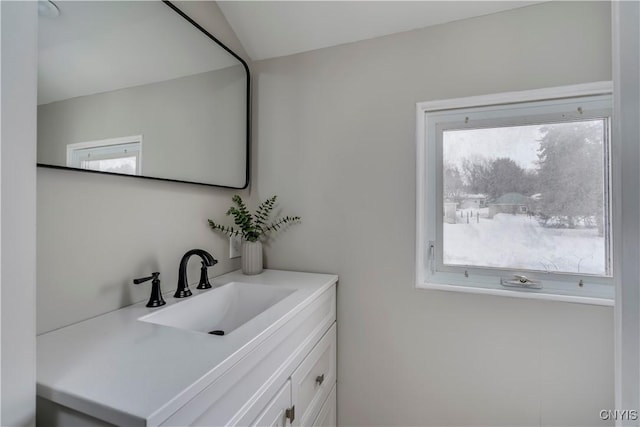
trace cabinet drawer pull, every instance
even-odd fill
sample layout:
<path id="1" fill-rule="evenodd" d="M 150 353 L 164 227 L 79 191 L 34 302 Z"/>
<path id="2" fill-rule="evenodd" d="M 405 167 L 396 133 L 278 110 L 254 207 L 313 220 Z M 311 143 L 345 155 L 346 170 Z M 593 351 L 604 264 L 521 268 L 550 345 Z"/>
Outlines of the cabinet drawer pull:
<path id="1" fill-rule="evenodd" d="M 320 375 L 316 377 L 316 382 L 318 385 L 322 385 L 323 381 L 324 383 L 324 378 L 325 378 L 324 374 Z"/>

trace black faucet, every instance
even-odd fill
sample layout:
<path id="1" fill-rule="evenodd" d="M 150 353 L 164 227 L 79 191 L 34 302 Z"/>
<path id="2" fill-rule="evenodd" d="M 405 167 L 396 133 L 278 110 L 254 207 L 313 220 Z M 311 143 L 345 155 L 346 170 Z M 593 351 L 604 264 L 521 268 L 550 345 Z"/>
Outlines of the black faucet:
<path id="1" fill-rule="evenodd" d="M 202 264 L 200 281 L 196 289 L 204 289 L 211 288 L 208 278 L 206 269 L 218 263 L 218 261 L 212 257 L 209 253 L 201 249 L 192 249 L 184 254 L 180 262 L 177 289 L 174 295 L 175 298 L 183 298 L 193 295 L 188 286 L 187 275 L 186 269 L 189 259 L 192 255 L 199 255 L 202 259 Z"/>

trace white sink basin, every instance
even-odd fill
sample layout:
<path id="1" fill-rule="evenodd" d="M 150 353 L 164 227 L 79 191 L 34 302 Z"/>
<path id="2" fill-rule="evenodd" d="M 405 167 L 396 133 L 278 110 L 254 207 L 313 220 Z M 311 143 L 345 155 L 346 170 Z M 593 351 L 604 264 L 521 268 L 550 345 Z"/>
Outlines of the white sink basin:
<path id="1" fill-rule="evenodd" d="M 190 297 L 176 304 L 139 318 L 138 320 L 173 327 L 218 335 L 227 335 L 240 326 L 251 320 L 295 291 L 294 289 L 282 287 L 251 284 L 239 282 L 232 282 L 199 295 Z"/>

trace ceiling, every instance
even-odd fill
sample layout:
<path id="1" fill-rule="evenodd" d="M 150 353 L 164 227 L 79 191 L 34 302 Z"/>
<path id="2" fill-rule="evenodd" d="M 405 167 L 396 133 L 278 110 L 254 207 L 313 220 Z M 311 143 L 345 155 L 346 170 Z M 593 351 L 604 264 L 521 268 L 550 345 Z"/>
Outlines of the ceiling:
<path id="1" fill-rule="evenodd" d="M 219 1 L 218 5 L 252 60 L 259 60 L 288 55 L 387 35 L 527 6 L 542 1 L 449 1 Z"/>
<path id="2" fill-rule="evenodd" d="M 55 0 L 61 13 L 56 18 L 41 17 L 39 21 L 39 104 L 182 77 L 230 66 L 237 62 L 205 36 L 160 2 L 110 1 L 73 1 Z M 219 1 L 218 5 L 252 60 L 258 60 L 288 55 L 357 41 L 530 5 L 540 1 L 326 1 L 268 1 Z"/>

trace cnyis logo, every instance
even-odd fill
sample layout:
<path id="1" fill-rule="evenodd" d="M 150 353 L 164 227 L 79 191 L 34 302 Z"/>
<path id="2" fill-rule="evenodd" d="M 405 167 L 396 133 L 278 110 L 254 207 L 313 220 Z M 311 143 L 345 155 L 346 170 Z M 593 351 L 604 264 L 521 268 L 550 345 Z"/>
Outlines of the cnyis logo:
<path id="1" fill-rule="evenodd" d="M 613 410 L 604 410 L 604 409 L 599 412 L 600 419 L 606 421 L 610 420 L 617 421 L 635 421 L 639 419 L 637 410 L 617 410 L 619 409 Z"/>

